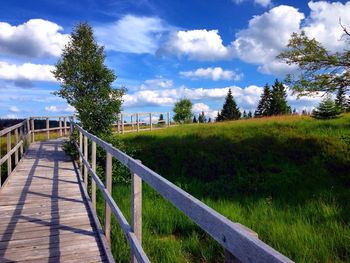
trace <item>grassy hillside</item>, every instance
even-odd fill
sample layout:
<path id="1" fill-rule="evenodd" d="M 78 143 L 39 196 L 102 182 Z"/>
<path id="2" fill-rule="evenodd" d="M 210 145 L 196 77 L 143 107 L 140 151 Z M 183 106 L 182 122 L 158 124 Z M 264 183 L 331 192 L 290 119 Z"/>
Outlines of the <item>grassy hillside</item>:
<path id="1" fill-rule="evenodd" d="M 162 130 L 121 135 L 122 140 L 133 150 L 133 155 L 155 171 L 181 187 L 230 219 L 241 223 L 255 230 L 261 239 L 297 262 L 350 262 L 350 256 L 350 127 L 350 114 L 335 120 L 322 121 L 296 116 L 246 120 L 213 124 L 196 124 L 180 126 Z M 146 186 L 144 196 L 144 245 L 152 260 L 158 262 L 218 262 L 222 260 L 222 249 L 166 201 Z M 124 212 L 129 214 L 129 185 L 114 185 L 114 196 Z M 116 228 L 114 247 L 127 247 L 124 243 L 116 240 L 121 231 Z M 120 261 L 127 261 L 127 253 L 115 252 L 114 253 Z"/>

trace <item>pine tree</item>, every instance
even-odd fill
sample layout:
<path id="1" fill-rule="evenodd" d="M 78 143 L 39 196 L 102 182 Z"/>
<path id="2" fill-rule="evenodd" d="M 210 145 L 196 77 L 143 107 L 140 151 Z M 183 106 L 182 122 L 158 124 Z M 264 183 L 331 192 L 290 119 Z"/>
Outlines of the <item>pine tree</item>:
<path id="1" fill-rule="evenodd" d="M 297 115 L 297 112 L 295 107 L 293 110 L 293 115 Z"/>
<path id="2" fill-rule="evenodd" d="M 270 111 L 270 115 L 278 115 L 289 114 L 291 113 L 291 109 L 287 102 L 287 95 L 286 90 L 282 82 L 280 82 L 276 79 L 274 84 L 272 87 L 271 98 Z"/>
<path id="3" fill-rule="evenodd" d="M 193 123 L 197 123 L 197 119 L 195 114 L 192 121 Z"/>
<path id="4" fill-rule="evenodd" d="M 236 103 L 232 95 L 231 89 L 229 89 L 228 93 L 225 99 L 225 102 L 221 111 L 220 115 L 217 116 L 220 117 L 219 121 L 230 120 L 236 120 L 240 118 L 241 117 L 241 113 L 238 108 Z"/>
<path id="5" fill-rule="evenodd" d="M 348 103 L 346 97 L 346 91 L 344 87 L 340 87 L 338 90 L 337 95 L 335 101 L 336 106 L 338 107 L 341 112 L 343 112 L 347 111 L 348 105 Z"/>
<path id="6" fill-rule="evenodd" d="M 242 118 L 245 119 L 247 118 L 247 114 L 245 110 L 244 109 Z"/>
<path id="7" fill-rule="evenodd" d="M 217 117 L 215 119 L 216 122 L 222 121 L 222 118 L 219 111 L 217 113 Z"/>
<path id="8" fill-rule="evenodd" d="M 163 114 L 160 114 L 158 122 L 158 124 L 162 124 L 164 122 L 164 118 Z"/>
<path id="9" fill-rule="evenodd" d="M 205 113 L 202 111 L 201 115 L 200 113 L 198 119 L 199 123 L 205 123 L 206 121 Z"/>
<path id="10" fill-rule="evenodd" d="M 313 111 L 312 116 L 313 117 L 319 119 L 330 119 L 338 117 L 338 116 L 341 112 L 340 110 L 330 95 L 328 96 L 320 102 L 319 106 Z"/>
<path id="11" fill-rule="evenodd" d="M 211 123 L 212 122 L 212 118 L 210 117 L 209 116 L 208 123 Z"/>
<path id="12" fill-rule="evenodd" d="M 249 111 L 247 117 L 248 118 L 252 118 L 253 116 L 251 115 L 253 115 L 251 111 Z"/>
<path id="13" fill-rule="evenodd" d="M 264 89 L 259 101 L 257 108 L 254 115 L 257 117 L 269 116 L 270 114 L 271 97 L 271 93 L 270 88 L 268 84 L 267 83 L 264 87 Z"/>

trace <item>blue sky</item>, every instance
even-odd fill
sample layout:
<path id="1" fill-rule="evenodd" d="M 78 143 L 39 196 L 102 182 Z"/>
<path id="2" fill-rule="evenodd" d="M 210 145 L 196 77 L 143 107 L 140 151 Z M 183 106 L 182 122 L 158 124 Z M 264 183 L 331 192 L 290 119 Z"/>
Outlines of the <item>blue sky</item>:
<path id="1" fill-rule="evenodd" d="M 60 87 L 51 74 L 52 67 L 58 59 L 72 29 L 79 21 L 86 21 L 93 26 L 98 43 L 105 46 L 107 56 L 106 63 L 118 76 L 115 86 L 125 86 L 128 90 L 124 100 L 123 108 L 124 112 L 171 111 L 175 102 L 184 97 L 192 99 L 194 112 L 204 111 L 209 116 L 214 116 L 221 106 L 230 87 L 241 110 L 254 110 L 265 82 L 272 84 L 275 78 L 283 79 L 286 74 L 297 70 L 282 63 L 274 57 L 284 49 L 292 32 L 305 31 L 308 36 L 314 37 L 331 51 L 343 50 L 347 43 L 341 39 L 342 31 L 338 21 L 341 17 L 343 25 L 350 25 L 350 2 L 326 1 L 225 0 L 209 1 L 204 0 L 188 1 L 148 0 L 116 1 L 98 0 L 76 1 L 56 0 L 18 1 L 0 1 L 0 117 L 24 117 L 34 115 L 55 115 L 72 113 L 74 109 L 51 93 Z M 287 97 L 292 108 L 310 110 L 319 102 L 319 98 L 303 98 L 299 100 L 291 94 Z"/>

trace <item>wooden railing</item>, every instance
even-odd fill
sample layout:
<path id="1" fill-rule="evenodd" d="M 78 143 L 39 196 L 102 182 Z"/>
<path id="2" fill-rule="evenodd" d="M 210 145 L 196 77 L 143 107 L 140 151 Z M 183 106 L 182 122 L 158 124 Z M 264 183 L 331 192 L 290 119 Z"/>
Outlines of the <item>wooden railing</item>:
<path id="1" fill-rule="evenodd" d="M 79 131 L 79 142 L 74 142 L 79 153 L 80 164 L 83 171 L 85 184 L 87 187 L 88 181 L 88 175 L 90 174 L 92 178 L 91 197 L 94 209 L 96 206 L 96 184 L 104 196 L 106 206 L 105 213 L 105 235 L 107 240 L 110 244 L 111 212 L 114 214 L 124 233 L 131 248 L 133 262 L 150 262 L 142 247 L 142 180 L 148 184 L 176 207 L 223 246 L 225 250 L 225 262 L 292 262 L 291 260 L 258 239 L 254 232 L 238 223 L 234 223 L 183 190 L 128 155 L 97 137 L 89 133 L 75 123 L 73 127 Z M 129 169 L 132 175 L 131 210 L 132 214 L 130 225 L 127 221 L 125 217 L 112 197 L 112 158 L 114 157 Z M 106 153 L 106 180 L 105 184 L 100 180 L 96 173 L 96 145 L 100 146 Z M 91 165 L 88 160 L 88 144 L 90 140 L 92 144 L 91 157 Z"/>
<path id="2" fill-rule="evenodd" d="M 145 112 L 141 113 L 122 113 L 118 114 L 117 123 L 113 126 L 117 126 L 117 133 L 137 132 L 145 130 L 149 130 L 160 129 L 154 126 L 157 124 L 161 124 L 165 127 L 169 127 L 171 124 L 170 112 L 164 112 L 166 113 L 158 112 L 150 112 L 146 113 Z M 162 115 L 167 119 L 160 120 L 153 120 L 153 117 Z M 139 119 L 143 119 L 142 121 Z"/>
<path id="3" fill-rule="evenodd" d="M 0 160 L 0 187 L 6 184 L 7 180 L 17 165 L 24 155 L 25 150 L 27 145 L 35 141 L 35 133 L 41 133 L 46 132 L 46 139 L 50 139 L 50 131 L 59 131 L 59 136 L 67 135 L 69 134 L 67 124 L 67 120 L 69 119 L 71 124 L 73 120 L 73 116 L 52 116 L 48 117 L 31 117 L 26 119 L 20 123 L 4 129 L 0 131 L 0 147 L 2 147 L 2 137 L 6 137 L 6 153 Z M 46 119 L 46 128 L 42 129 L 35 129 L 35 119 Z M 3 183 L 2 180 L 1 168 L 4 163 L 7 163 L 7 176 Z M 50 127 L 50 119 L 56 119 L 59 123 L 59 127 Z M 13 140 L 15 145 L 12 148 Z"/>

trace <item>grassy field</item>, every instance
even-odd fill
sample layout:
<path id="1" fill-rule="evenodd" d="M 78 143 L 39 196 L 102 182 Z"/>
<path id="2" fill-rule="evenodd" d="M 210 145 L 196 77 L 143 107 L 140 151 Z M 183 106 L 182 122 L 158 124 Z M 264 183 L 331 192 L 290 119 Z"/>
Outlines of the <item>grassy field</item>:
<path id="1" fill-rule="evenodd" d="M 210 124 L 192 124 L 156 131 L 119 135 L 133 156 L 141 160 L 146 165 L 201 200 L 233 221 L 242 223 L 257 232 L 262 240 L 297 262 L 350 262 L 350 115 L 345 115 L 338 119 L 327 121 L 314 120 L 308 117 L 294 116 L 247 120 Z M 144 184 L 143 199 L 143 244 L 146 252 L 154 262 L 221 262 L 223 258 L 223 251 L 221 247 L 192 223 L 180 212 L 151 189 Z M 127 262 L 129 258 L 129 251 L 119 227 L 114 221 L 112 240 L 113 253 L 118 262 Z M 130 184 L 118 182 L 113 185 L 113 196 L 124 213 L 130 218 Z M 98 209 L 101 220 L 103 218 L 103 203 L 100 195 Z"/>

